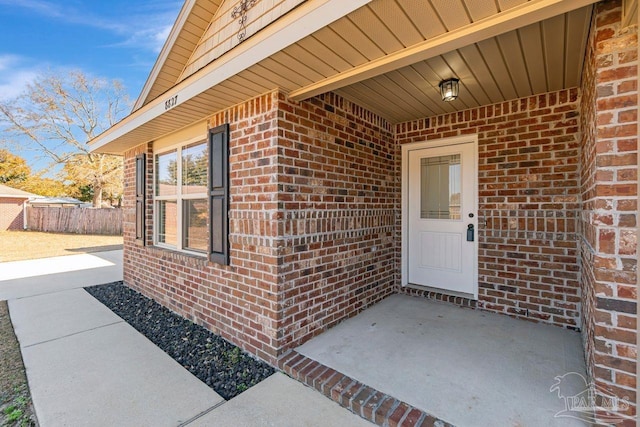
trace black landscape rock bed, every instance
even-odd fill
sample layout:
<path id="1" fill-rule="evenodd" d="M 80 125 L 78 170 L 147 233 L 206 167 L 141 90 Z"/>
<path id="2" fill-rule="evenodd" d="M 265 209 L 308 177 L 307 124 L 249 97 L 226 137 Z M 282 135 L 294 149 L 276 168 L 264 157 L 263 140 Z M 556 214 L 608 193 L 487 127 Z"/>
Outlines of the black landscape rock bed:
<path id="1" fill-rule="evenodd" d="M 274 373 L 274 368 L 264 362 L 256 359 L 224 339 L 180 316 L 119 282 L 109 284 L 87 287 L 86 291 L 122 318 L 225 399 L 231 399 Z"/>

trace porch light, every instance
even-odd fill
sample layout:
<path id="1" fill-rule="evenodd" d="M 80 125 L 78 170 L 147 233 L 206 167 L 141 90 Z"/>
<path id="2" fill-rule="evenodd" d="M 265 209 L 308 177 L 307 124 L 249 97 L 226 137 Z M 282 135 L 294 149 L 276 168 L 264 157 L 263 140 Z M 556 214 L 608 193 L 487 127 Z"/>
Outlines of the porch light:
<path id="1" fill-rule="evenodd" d="M 457 99 L 459 92 L 459 79 L 455 78 L 449 78 L 451 79 L 444 80 L 439 83 L 440 92 L 442 97 L 442 101 L 449 102 Z"/>

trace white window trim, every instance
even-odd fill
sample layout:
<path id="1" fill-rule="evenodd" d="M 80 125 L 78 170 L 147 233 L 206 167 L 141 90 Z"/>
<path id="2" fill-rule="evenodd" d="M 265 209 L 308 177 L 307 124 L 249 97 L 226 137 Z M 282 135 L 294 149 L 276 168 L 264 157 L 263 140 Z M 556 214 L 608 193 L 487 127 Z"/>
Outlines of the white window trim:
<path id="1" fill-rule="evenodd" d="M 154 246 L 161 248 L 185 253 L 191 255 L 198 256 L 203 258 L 207 258 L 207 251 L 200 252 L 183 248 L 184 227 L 183 220 L 183 200 L 204 199 L 208 198 L 207 192 L 191 194 L 182 194 L 182 150 L 186 147 L 199 143 L 205 144 L 207 151 L 207 156 L 210 156 L 209 149 L 206 136 L 192 138 L 182 142 L 153 151 L 153 215 L 154 220 L 153 225 L 153 240 Z M 161 196 L 156 195 L 157 187 L 157 169 L 156 156 L 169 153 L 175 151 L 177 164 L 177 177 L 176 194 Z M 159 217 L 158 201 L 164 201 L 163 200 L 176 201 L 177 205 L 176 246 L 160 242 L 158 237 L 159 231 L 158 226 L 160 222 Z M 206 163 L 209 164 L 209 158 Z"/>

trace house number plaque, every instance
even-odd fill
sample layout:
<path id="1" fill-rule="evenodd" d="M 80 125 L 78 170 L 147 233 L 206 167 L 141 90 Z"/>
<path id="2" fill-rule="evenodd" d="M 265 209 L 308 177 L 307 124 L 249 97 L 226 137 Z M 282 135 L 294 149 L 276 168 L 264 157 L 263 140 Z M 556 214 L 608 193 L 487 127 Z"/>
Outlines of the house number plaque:
<path id="1" fill-rule="evenodd" d="M 176 106 L 177 104 L 178 99 L 178 95 L 176 95 L 170 98 L 165 101 L 165 111 L 166 111 Z"/>

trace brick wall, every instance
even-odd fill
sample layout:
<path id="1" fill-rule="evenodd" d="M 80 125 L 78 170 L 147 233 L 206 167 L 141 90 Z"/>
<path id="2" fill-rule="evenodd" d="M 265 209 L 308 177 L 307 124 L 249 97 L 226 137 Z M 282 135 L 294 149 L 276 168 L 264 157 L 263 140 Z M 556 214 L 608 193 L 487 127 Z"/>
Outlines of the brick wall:
<path id="1" fill-rule="evenodd" d="M 620 0 L 597 3 L 581 88 L 564 90 L 394 125 L 333 93 L 297 103 L 274 91 L 210 116 L 209 127 L 230 123 L 231 133 L 230 266 L 223 267 L 201 258 L 152 247 L 152 186 L 153 170 L 152 145 L 143 145 L 125 153 L 125 283 L 272 363 L 286 349 L 295 346 L 396 291 L 411 292 L 400 287 L 400 144 L 472 134 L 478 134 L 479 148 L 479 302 L 457 301 L 507 315 L 582 330 L 589 372 L 601 391 L 635 402 L 637 342 L 637 138 L 637 27 L 620 28 Z M 148 152 L 147 245 L 137 245 L 134 234 L 134 157 L 139 152 Z M 430 298 L 449 299 L 441 294 L 426 293 Z M 625 413 L 630 417 L 637 411 L 633 404 Z"/>
<path id="2" fill-rule="evenodd" d="M 582 268 L 580 282 L 582 304 L 581 331 L 588 376 L 593 377 L 594 371 L 593 351 L 595 327 L 594 307 L 595 295 L 595 281 L 593 275 L 594 250 L 597 231 L 589 219 L 590 214 L 593 210 L 593 199 L 592 192 L 594 188 L 595 176 L 595 162 L 596 150 L 595 137 L 597 124 L 595 111 L 596 103 L 596 59 L 594 51 L 595 46 L 594 31 L 592 30 L 586 52 L 582 78 L 580 111 L 581 141 L 580 163 L 581 167 L 581 192 L 582 210 L 580 220 L 580 244 L 581 264 Z"/>
<path id="3" fill-rule="evenodd" d="M 208 121 L 211 128 L 229 122 L 230 128 L 230 266 L 222 266 L 209 262 L 204 258 L 153 247 L 152 233 L 153 225 L 152 202 L 153 162 L 151 145 L 143 145 L 125 153 L 124 280 L 128 285 L 168 307 L 183 316 L 219 334 L 252 353 L 273 363 L 277 354 L 278 341 L 276 336 L 278 283 L 277 262 L 278 229 L 274 225 L 278 215 L 277 184 L 275 177 L 277 158 L 277 93 L 273 92 L 253 99 L 211 116 Z M 147 151 L 147 246 L 138 245 L 135 241 L 135 155 Z"/>
<path id="4" fill-rule="evenodd" d="M 211 116 L 208 126 L 231 123 L 230 266 L 223 267 L 199 258 L 152 247 L 152 146 L 146 144 L 126 153 L 125 222 L 125 281 L 131 286 L 272 363 L 285 349 L 293 347 L 398 290 L 400 274 L 400 144 L 472 134 L 479 136 L 479 301 L 471 304 L 487 310 L 570 328 L 582 328 L 589 375 L 608 393 L 635 401 L 636 372 L 637 162 L 637 28 L 620 29 L 620 1 L 598 3 L 581 88 L 574 88 L 391 126 L 387 121 L 336 95 L 328 94 L 298 103 L 275 91 Z M 134 240 L 134 156 L 140 152 L 148 152 L 147 246 L 137 245 Z M 428 293 L 429 298 L 448 299 L 441 294 Z M 636 414 L 633 405 L 626 415 Z"/>
<path id="5" fill-rule="evenodd" d="M 479 298 L 477 306 L 487 310 L 508 314 L 519 318 L 532 319 L 571 328 L 579 327 L 580 303 L 578 275 L 579 265 L 577 231 L 579 207 L 579 119 L 578 89 L 575 88 L 400 124 L 396 128 L 398 144 L 402 144 L 478 133 L 479 241 Z M 429 298 L 448 299 L 440 294 L 428 293 Z"/>
<path id="6" fill-rule="evenodd" d="M 399 187 L 398 152 L 393 137 L 391 125 L 379 117 L 335 94 L 326 94 L 307 101 L 295 104 L 282 94 L 279 99 L 279 199 L 281 211 L 279 226 L 282 235 L 280 281 L 282 289 L 280 330 L 282 347 L 294 347 L 340 321 L 355 314 L 392 293 L 397 283 L 399 230 L 396 226 L 396 218 L 399 207 Z"/>
<path id="7" fill-rule="evenodd" d="M 0 198 L 0 230 L 23 230 L 23 221 L 24 205 L 25 199 L 21 198 Z"/>
<path id="8" fill-rule="evenodd" d="M 588 371 L 595 381 L 600 393 L 626 399 L 632 404 L 625 414 L 631 416 L 636 415 L 637 347 L 636 335 L 637 327 L 637 184 L 638 180 L 637 73 L 638 60 L 637 25 L 629 28 L 621 28 L 621 1 L 606 1 L 596 5 L 582 83 L 583 134 L 581 159 L 583 212 L 582 217 L 582 286 L 584 298 L 583 320 L 584 340 Z M 635 425 L 634 421 L 628 419 L 628 425 Z"/>
<path id="9" fill-rule="evenodd" d="M 278 355 L 391 294 L 397 284 L 399 183 L 397 150 L 390 125 L 384 120 L 333 94 L 298 103 L 289 102 L 285 95 L 273 92 L 212 116 L 209 120 L 210 127 L 230 122 L 231 133 L 230 144 L 230 266 L 222 267 L 200 258 L 154 247 L 152 237 L 153 222 L 152 207 L 153 155 L 151 145 L 143 145 L 126 153 L 125 166 L 124 278 L 126 283 L 180 314 L 212 330 L 262 358 L 273 362 Z M 147 247 L 135 243 L 135 155 L 147 152 Z"/>
<path id="10" fill-rule="evenodd" d="M 480 134 L 480 216 L 488 222 L 480 231 L 480 306 L 486 309 L 570 327 L 576 326 L 579 312 L 576 227 L 578 203 L 577 150 L 577 88 L 414 122 L 393 127 L 382 119 L 333 93 L 300 103 L 289 101 L 284 94 L 271 93 L 210 117 L 209 126 L 231 123 L 231 198 L 230 221 L 231 266 L 223 268 L 199 258 L 152 247 L 151 185 L 153 174 L 151 146 L 141 146 L 126 155 L 125 282 L 186 317 L 204 325 L 263 358 L 273 360 L 281 351 L 304 341 L 399 289 L 400 221 L 400 143 L 472 133 Z M 146 150 L 148 157 L 147 247 L 134 244 L 133 172 L 135 155 Z"/>

